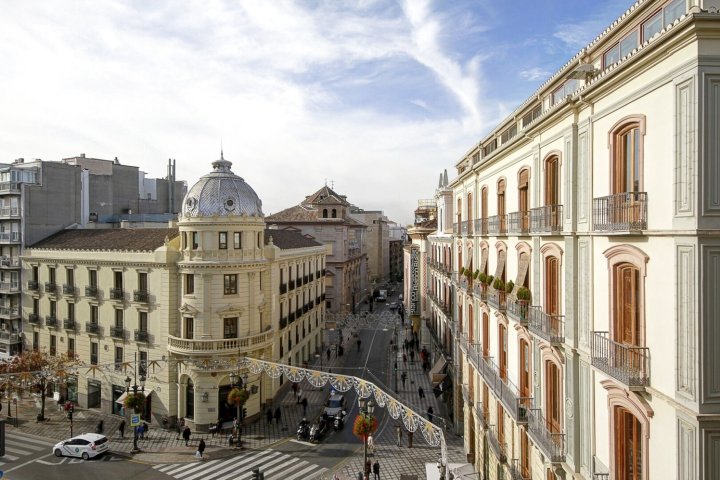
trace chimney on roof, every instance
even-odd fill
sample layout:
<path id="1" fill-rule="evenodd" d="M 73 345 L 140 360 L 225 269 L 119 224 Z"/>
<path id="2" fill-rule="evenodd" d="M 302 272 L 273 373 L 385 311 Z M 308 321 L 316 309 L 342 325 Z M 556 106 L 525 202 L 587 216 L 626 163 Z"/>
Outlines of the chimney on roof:
<path id="1" fill-rule="evenodd" d="M 16 164 L 20 164 L 24 163 L 24 158 L 18 158 L 13 162 Z"/>
<path id="2" fill-rule="evenodd" d="M 86 154 L 85 156 L 85 153 L 81 153 L 80 156 L 80 158 L 85 158 Z"/>
<path id="3" fill-rule="evenodd" d="M 114 161 L 112 162 L 116 165 L 119 165 L 120 163 L 117 156 L 115 158 L 114 156 Z"/>

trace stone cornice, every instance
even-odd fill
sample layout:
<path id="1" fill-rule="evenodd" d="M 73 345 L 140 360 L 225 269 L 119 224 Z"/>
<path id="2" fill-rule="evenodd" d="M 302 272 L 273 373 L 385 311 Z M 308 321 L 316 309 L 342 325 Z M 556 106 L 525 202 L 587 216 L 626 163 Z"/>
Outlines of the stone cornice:
<path id="1" fill-rule="evenodd" d="M 176 262 L 167 263 L 151 261 L 130 261 L 115 260 L 81 259 L 76 258 L 68 259 L 53 257 L 54 258 L 21 256 L 21 262 L 27 264 L 39 263 L 48 264 L 77 265 L 104 266 L 120 266 L 130 268 L 151 268 L 149 267 L 159 268 L 176 269 L 178 265 Z M 106 254 L 108 252 L 102 252 Z"/>

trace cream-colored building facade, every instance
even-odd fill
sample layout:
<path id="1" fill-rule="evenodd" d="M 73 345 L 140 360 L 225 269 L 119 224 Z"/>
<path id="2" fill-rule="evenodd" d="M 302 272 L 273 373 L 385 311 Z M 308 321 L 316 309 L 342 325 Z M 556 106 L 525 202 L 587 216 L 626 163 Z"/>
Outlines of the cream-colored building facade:
<path id="1" fill-rule="evenodd" d="M 548 80 L 533 95 L 456 163 L 457 177 L 437 190 L 438 232 L 428 237 L 424 315 L 453 359 L 453 413 L 469 457 L 484 478 L 546 479 L 573 478 L 630 480 L 720 478 L 720 384 L 717 380 L 720 309 L 717 305 L 720 201 L 718 94 L 720 57 L 718 1 L 639 1 Z M 481 273 L 501 280 L 497 288 L 480 284 Z M 530 291 L 531 301 L 521 300 L 524 288 Z"/>
<path id="2" fill-rule="evenodd" d="M 106 412 L 121 413 L 126 375 L 134 377 L 136 352 L 138 374 L 146 374 L 147 418 L 184 418 L 189 426 L 202 429 L 220 420 L 232 420 L 237 410 L 226 402 L 233 372 L 243 377 L 251 394 L 246 406 L 248 416 L 256 415 L 271 401 L 282 380 L 261 377 L 234 367 L 237 358 L 244 356 L 297 364 L 308 361 L 320 347 L 324 316 L 324 271 L 327 248 L 297 232 L 266 230 L 260 200 L 250 186 L 230 170 L 231 163 L 223 159 L 213 162 L 213 171 L 201 178 L 187 193 L 178 227 L 161 229 L 65 230 L 28 248 L 22 265 L 31 281 L 24 315 L 28 348 L 46 348 L 51 352 L 74 352 L 86 366 L 63 393 L 84 407 L 99 408 Z"/>

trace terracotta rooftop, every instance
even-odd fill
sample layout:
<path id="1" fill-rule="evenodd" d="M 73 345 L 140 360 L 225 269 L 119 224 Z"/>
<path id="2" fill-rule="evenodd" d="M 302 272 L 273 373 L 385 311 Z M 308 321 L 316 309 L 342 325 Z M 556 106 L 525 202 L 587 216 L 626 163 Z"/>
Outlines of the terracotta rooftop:
<path id="1" fill-rule="evenodd" d="M 126 228 L 121 229 L 83 229 L 63 230 L 34 244 L 29 248 L 60 250 L 100 250 L 123 251 L 153 251 L 164 245 L 166 238 L 172 238 L 178 235 L 178 228 Z"/>
<path id="2" fill-rule="evenodd" d="M 269 244 L 269 238 L 272 236 L 273 244 L 281 249 L 289 249 L 321 246 L 322 244 L 311 238 L 305 236 L 297 230 L 285 229 L 280 230 L 276 229 L 265 229 L 265 244 Z"/>

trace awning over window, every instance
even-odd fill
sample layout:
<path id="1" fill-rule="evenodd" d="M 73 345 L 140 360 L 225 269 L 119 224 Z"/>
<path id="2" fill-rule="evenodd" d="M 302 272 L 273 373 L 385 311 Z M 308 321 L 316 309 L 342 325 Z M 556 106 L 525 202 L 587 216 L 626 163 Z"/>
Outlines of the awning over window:
<path id="1" fill-rule="evenodd" d="M 495 278 L 501 278 L 503 272 L 505 268 L 506 258 L 506 251 L 502 250 L 501 250 L 498 255 L 497 268 L 496 266 Z"/>
<path id="2" fill-rule="evenodd" d="M 480 272 L 485 272 L 487 267 L 488 259 L 488 250 L 489 249 L 485 248 L 481 250 L 481 259 Z"/>
<path id="3" fill-rule="evenodd" d="M 124 392 L 116 401 L 116 403 L 124 405 L 124 401 L 127 396 L 127 392 Z M 146 398 L 152 394 L 153 393 L 153 389 L 149 389 L 145 388 L 144 394 Z"/>
<path id="4" fill-rule="evenodd" d="M 471 249 L 470 248 L 467 252 L 467 258 L 463 266 L 467 269 L 471 267 L 472 263 L 473 255 L 473 250 Z"/>
<path id="5" fill-rule="evenodd" d="M 528 272 L 530 260 L 530 255 L 524 252 L 520 254 L 518 266 L 518 270 L 516 279 L 515 283 L 518 288 L 524 285 Z"/>
<path id="6" fill-rule="evenodd" d="M 431 369 L 429 374 L 432 381 L 435 375 L 442 374 L 447 364 L 447 360 L 445 359 L 444 355 L 439 355 L 438 359 L 434 365 Z"/>

